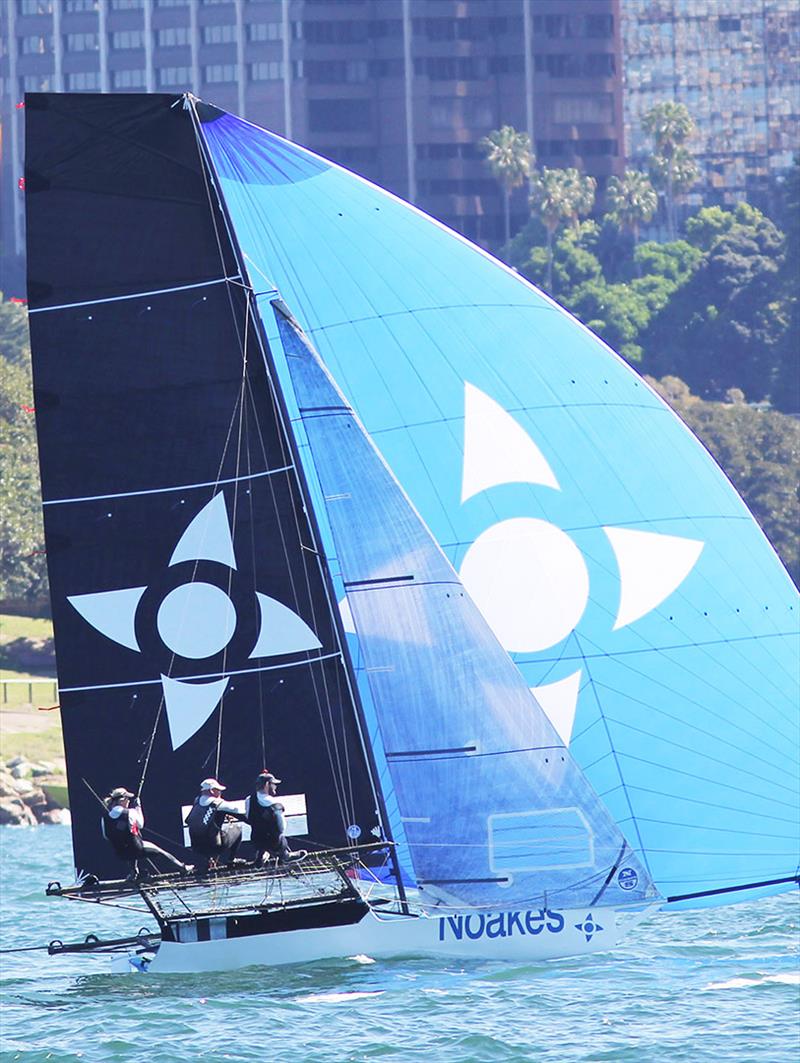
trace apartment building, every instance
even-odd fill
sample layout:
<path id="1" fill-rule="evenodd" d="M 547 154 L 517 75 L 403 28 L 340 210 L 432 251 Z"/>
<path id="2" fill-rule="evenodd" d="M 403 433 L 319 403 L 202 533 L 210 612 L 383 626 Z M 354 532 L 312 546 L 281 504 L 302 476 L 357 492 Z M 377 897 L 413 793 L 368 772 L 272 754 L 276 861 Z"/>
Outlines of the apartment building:
<path id="1" fill-rule="evenodd" d="M 315 149 L 415 203 L 472 238 L 490 244 L 502 231 L 502 200 L 476 146 L 481 137 L 505 123 L 529 132 L 543 166 L 577 165 L 603 182 L 623 165 L 619 0 L 357 0 L 6 0 L 0 7 L 2 103 L 2 195 L 0 199 L 5 254 L 22 251 L 23 220 L 17 182 L 22 170 L 22 112 L 15 109 L 26 91 L 175 92 L 186 90 Z M 517 219 L 524 217 L 524 190 L 516 202 Z"/>
<path id="2" fill-rule="evenodd" d="M 650 147 L 640 125 L 642 117 L 654 104 L 667 100 L 684 103 L 695 120 L 697 132 L 688 145 L 702 174 L 689 199 L 692 204 L 730 203 L 744 199 L 767 206 L 773 178 L 787 170 L 800 144 L 800 4 L 795 0 L 621 0 L 621 24 L 623 48 L 625 138 L 631 160 L 640 165 Z"/>

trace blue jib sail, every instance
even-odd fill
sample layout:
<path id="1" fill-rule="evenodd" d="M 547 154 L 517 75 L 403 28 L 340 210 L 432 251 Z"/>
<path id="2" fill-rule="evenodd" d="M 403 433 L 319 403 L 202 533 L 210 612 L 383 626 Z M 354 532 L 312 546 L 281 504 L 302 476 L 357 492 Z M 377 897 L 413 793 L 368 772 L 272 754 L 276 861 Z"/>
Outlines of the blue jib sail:
<path id="1" fill-rule="evenodd" d="M 371 184 L 295 145 L 220 111 L 208 108 L 202 130 L 252 280 L 271 341 L 278 339 L 268 302 L 275 287 L 292 310 L 461 579 L 664 895 L 702 906 L 786 889 L 800 862 L 797 595 L 785 571 L 741 500 L 701 445 L 634 371 L 577 321 L 517 275 L 432 219 Z"/>
<path id="2" fill-rule="evenodd" d="M 512 907 L 543 905 L 616 904 L 654 894 L 649 879 L 514 666 L 460 583 L 458 577 L 284 306 L 276 304 L 280 335 L 332 531 L 416 878 L 423 893 L 473 906 Z"/>

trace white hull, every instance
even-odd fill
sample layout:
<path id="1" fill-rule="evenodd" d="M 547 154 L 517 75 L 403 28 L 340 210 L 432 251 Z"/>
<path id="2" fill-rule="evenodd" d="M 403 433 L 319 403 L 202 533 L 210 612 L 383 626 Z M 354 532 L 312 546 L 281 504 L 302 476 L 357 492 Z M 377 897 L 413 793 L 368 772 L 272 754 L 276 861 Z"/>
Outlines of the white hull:
<path id="1" fill-rule="evenodd" d="M 484 914 L 472 912 L 445 917 L 422 917 L 369 913 L 357 924 L 186 942 L 163 942 L 146 968 L 151 973 L 190 973 L 232 970 L 254 965 L 280 965 L 354 956 L 386 957 L 423 954 L 458 959 L 481 959 L 526 962 L 595 953 L 613 948 L 617 943 L 615 913 L 609 909 L 569 911 L 528 911 Z M 141 958 L 132 956 L 115 960 L 115 971 L 142 969 Z"/>

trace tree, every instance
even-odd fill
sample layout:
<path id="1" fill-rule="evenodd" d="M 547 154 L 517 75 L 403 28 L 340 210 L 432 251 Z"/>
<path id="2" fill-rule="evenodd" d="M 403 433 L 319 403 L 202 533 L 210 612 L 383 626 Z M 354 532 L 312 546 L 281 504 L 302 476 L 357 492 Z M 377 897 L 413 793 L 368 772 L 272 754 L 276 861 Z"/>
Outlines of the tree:
<path id="1" fill-rule="evenodd" d="M 676 374 L 706 398 L 721 400 L 730 388 L 741 388 L 751 402 L 770 398 L 776 390 L 781 345 L 788 328 L 788 308 L 781 298 L 780 279 L 783 260 L 783 237 L 772 222 L 753 208 L 733 213 L 733 223 L 715 241 L 687 282 L 677 289 L 664 310 L 655 317 L 643 341 L 647 350 L 646 367 L 657 375 Z"/>
<path id="2" fill-rule="evenodd" d="M 800 423 L 794 418 L 778 412 L 752 407 L 743 402 L 741 394 L 732 389 L 725 402 L 706 402 L 693 395 L 687 385 L 677 377 L 669 376 L 659 381 L 646 378 L 699 437 L 727 474 L 770 540 L 796 584 L 800 585 L 800 540 L 796 534 L 800 522 L 800 502 L 798 498 L 796 470 L 800 461 Z"/>
<path id="3" fill-rule="evenodd" d="M 643 173 L 633 170 L 626 170 L 622 179 L 612 175 L 608 183 L 606 194 L 606 200 L 609 207 L 611 216 L 621 228 L 629 230 L 633 234 L 634 245 L 638 244 L 639 227 L 651 220 L 657 207 L 657 195 L 649 179 Z"/>
<path id="4" fill-rule="evenodd" d="M 486 164 L 503 189 L 504 205 L 505 239 L 506 243 L 510 240 L 510 199 L 512 191 L 523 184 L 530 174 L 534 163 L 529 135 L 516 131 L 512 126 L 506 125 L 480 140 L 478 147 L 486 156 Z"/>
<path id="5" fill-rule="evenodd" d="M 698 169 L 684 143 L 695 130 L 694 123 L 685 105 L 668 101 L 656 105 L 645 114 L 642 121 L 643 128 L 652 137 L 654 149 L 650 159 L 650 173 L 654 185 L 664 191 L 669 236 L 674 239 L 676 233 L 675 214 L 675 198 L 690 188 L 698 178 Z"/>
<path id="6" fill-rule="evenodd" d="M 552 287 L 553 237 L 559 226 L 568 221 L 576 226 L 580 217 L 591 210 L 594 200 L 596 184 L 593 178 L 581 175 L 574 167 L 564 170 L 542 168 L 541 172 L 533 174 L 531 181 L 531 207 L 546 229 L 547 264 L 546 285 L 548 292 Z"/>

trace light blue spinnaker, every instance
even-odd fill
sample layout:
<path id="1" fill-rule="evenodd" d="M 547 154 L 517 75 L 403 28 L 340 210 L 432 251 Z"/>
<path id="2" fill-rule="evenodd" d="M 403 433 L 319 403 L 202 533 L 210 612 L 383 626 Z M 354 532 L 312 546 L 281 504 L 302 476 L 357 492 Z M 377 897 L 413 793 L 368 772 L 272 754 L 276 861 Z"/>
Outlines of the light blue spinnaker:
<path id="1" fill-rule="evenodd" d="M 651 881 L 534 698 L 520 674 L 461 585 L 457 576 L 283 304 L 275 303 L 280 335 L 334 538 L 415 875 L 423 894 L 464 904 L 491 908 L 605 906 L 654 897 Z"/>
<path id="2" fill-rule="evenodd" d="M 663 894 L 705 904 L 786 890 L 800 860 L 797 595 L 788 577 L 740 499 L 700 444 L 638 376 L 591 333 L 522 279 L 439 224 L 367 182 L 290 143 L 229 115 L 211 111 L 202 129 L 256 290 L 277 288 L 297 316 L 393 471 L 553 720 Z M 261 314 L 273 342 L 278 337 L 265 294 Z"/>

